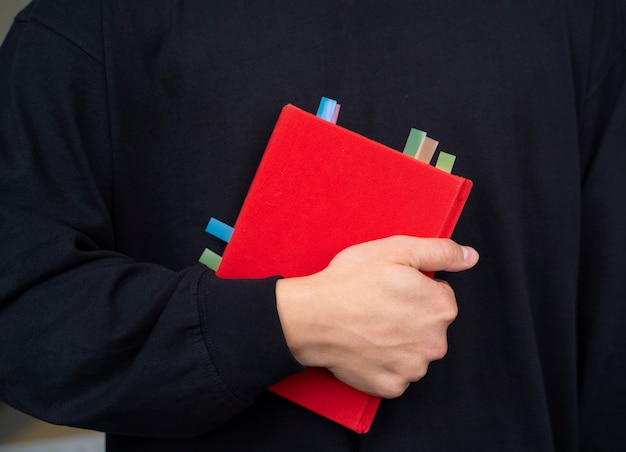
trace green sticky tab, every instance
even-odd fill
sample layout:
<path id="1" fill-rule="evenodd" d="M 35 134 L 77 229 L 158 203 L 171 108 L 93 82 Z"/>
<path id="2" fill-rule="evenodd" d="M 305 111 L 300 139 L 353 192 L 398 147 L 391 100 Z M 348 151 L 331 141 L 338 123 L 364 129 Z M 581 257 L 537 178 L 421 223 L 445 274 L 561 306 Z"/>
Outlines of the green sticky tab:
<path id="1" fill-rule="evenodd" d="M 206 266 L 214 271 L 217 271 L 222 259 L 220 255 L 208 249 L 205 249 L 199 259 L 199 262 Z"/>
<path id="2" fill-rule="evenodd" d="M 435 167 L 439 169 L 448 173 L 451 173 L 453 167 L 457 156 L 441 151 L 440 151 Z"/>
<path id="3" fill-rule="evenodd" d="M 421 145 L 423 141 L 426 136 L 426 132 L 413 128 L 410 131 L 403 153 L 410 156 L 414 158 Z"/>

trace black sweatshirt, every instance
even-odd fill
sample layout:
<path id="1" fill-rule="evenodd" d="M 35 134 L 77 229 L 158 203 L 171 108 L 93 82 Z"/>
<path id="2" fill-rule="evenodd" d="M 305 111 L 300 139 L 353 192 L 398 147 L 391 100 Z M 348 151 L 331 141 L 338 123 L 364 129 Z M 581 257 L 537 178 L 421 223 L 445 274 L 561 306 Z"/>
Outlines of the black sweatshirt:
<path id="1" fill-rule="evenodd" d="M 48 421 L 107 431 L 110 451 L 308 450 L 319 451 L 532 451 L 619 450 L 626 447 L 626 17 L 624 0 L 514 0 L 470 2 L 465 0 L 264 2 L 144 0 L 38 0 L 19 15 L 0 52 L 0 397 L 8 404 Z M 205 246 L 219 251 L 221 244 L 203 231 L 211 215 L 233 224 L 281 107 L 288 102 L 314 113 L 321 95 L 338 99 L 343 106 L 338 124 L 400 150 L 411 127 L 422 128 L 458 157 L 454 172 L 474 180 L 474 188 L 453 238 L 478 248 L 482 261 L 470 272 L 440 276 L 453 284 L 461 313 L 449 331 L 449 354 L 399 398 L 383 402 L 369 434 L 359 436 L 263 390 L 301 368 L 288 351 L 275 307 L 275 279 L 224 282 L 196 261 Z"/>

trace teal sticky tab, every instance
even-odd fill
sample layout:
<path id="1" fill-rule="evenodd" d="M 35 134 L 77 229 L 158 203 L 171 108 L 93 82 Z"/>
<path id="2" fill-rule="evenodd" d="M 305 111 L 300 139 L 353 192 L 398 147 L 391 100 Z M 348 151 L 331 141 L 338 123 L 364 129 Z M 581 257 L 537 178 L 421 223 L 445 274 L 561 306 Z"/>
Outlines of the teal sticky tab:
<path id="1" fill-rule="evenodd" d="M 418 129 L 412 128 L 410 131 L 407 141 L 404 148 L 403 153 L 409 156 L 414 158 L 421 145 L 423 141 L 426 136 L 426 132 L 422 131 Z"/>
<path id="2" fill-rule="evenodd" d="M 327 121 L 332 122 L 332 120 L 337 103 L 337 101 L 329 99 L 326 103 L 325 107 L 324 108 L 324 112 L 322 118 Z"/>
<path id="3" fill-rule="evenodd" d="M 322 118 L 326 104 L 329 99 L 325 97 L 322 97 L 317 111 L 316 116 Z"/>
<path id="4" fill-rule="evenodd" d="M 208 224 L 206 228 L 206 232 L 228 243 L 230 240 L 234 231 L 233 227 L 216 219 L 211 217 Z"/>
<path id="5" fill-rule="evenodd" d="M 448 173 L 451 173 L 456 159 L 455 155 L 447 153 L 443 151 L 440 151 L 435 167 L 439 169 Z"/>
<path id="6" fill-rule="evenodd" d="M 327 121 L 332 122 L 333 116 L 337 105 L 337 101 L 322 96 L 318 110 L 316 116 Z"/>
<path id="7" fill-rule="evenodd" d="M 199 259 L 199 262 L 206 266 L 216 272 L 221 262 L 222 258 L 220 255 L 208 249 L 205 249 Z"/>

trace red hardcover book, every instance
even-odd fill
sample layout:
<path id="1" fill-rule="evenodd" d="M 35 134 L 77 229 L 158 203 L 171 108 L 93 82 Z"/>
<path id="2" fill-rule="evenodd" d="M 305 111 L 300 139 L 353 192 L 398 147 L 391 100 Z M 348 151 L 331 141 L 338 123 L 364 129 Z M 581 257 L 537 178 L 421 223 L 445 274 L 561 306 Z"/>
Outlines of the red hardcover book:
<path id="1" fill-rule="evenodd" d="M 223 278 L 260 278 L 276 275 L 287 277 L 304 276 L 323 270 L 337 253 L 351 245 L 398 234 L 426 237 L 450 237 L 472 186 L 471 181 L 445 172 L 290 105 L 283 108 L 234 227 L 234 232 L 225 250 L 216 275 Z M 309 369 L 271 386 L 271 391 L 359 433 L 368 432 L 380 402 L 379 398 L 359 391 L 341 382 L 325 369 Z"/>

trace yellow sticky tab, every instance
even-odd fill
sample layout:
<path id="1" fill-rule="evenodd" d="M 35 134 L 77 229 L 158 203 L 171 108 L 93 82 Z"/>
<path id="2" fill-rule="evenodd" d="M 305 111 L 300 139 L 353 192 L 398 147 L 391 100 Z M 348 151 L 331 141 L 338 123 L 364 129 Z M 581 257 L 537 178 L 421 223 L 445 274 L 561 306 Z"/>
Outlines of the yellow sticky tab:
<path id="1" fill-rule="evenodd" d="M 448 173 L 451 173 L 453 167 L 457 156 L 441 151 L 440 151 L 435 167 L 439 169 Z"/>

